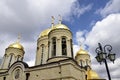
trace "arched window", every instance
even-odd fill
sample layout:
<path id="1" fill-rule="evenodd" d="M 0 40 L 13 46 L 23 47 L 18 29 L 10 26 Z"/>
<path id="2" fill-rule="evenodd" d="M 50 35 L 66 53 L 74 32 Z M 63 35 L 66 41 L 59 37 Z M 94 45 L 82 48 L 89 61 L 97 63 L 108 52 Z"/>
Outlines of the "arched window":
<path id="1" fill-rule="evenodd" d="M 26 80 L 28 80 L 30 75 L 30 73 L 26 73 Z"/>
<path id="2" fill-rule="evenodd" d="M 72 57 L 74 57 L 73 54 L 73 50 L 72 39 L 70 39 L 70 40 L 71 52 Z"/>
<path id="3" fill-rule="evenodd" d="M 82 61 L 81 59 L 80 62 L 80 66 L 83 66 Z"/>
<path id="4" fill-rule="evenodd" d="M 82 65 L 84 68 L 85 64 L 85 61 L 82 61 Z"/>
<path id="5" fill-rule="evenodd" d="M 21 56 L 19 55 L 18 54 L 17 61 L 20 61 Z"/>
<path id="6" fill-rule="evenodd" d="M 42 44 L 41 47 L 41 65 L 43 61 L 43 60 L 44 48 L 44 44 Z"/>
<path id="7" fill-rule="evenodd" d="M 3 80 L 6 80 L 6 77 L 3 77 Z"/>
<path id="8" fill-rule="evenodd" d="M 67 47 L 66 42 L 66 38 L 64 37 L 62 37 L 62 55 L 67 55 L 67 48 L 66 50 Z"/>
<path id="9" fill-rule="evenodd" d="M 88 59 L 86 59 L 86 67 L 88 64 Z"/>
<path id="10" fill-rule="evenodd" d="M 8 67 L 10 67 L 12 59 L 14 54 L 12 53 L 10 54 L 10 58 L 9 62 Z"/>
<path id="11" fill-rule="evenodd" d="M 56 56 L 56 37 L 55 37 L 53 38 L 52 39 L 52 56 Z"/>
<path id="12" fill-rule="evenodd" d="M 48 41 L 48 57 L 49 59 L 49 54 L 50 48 L 49 50 L 50 46 L 50 41 Z"/>

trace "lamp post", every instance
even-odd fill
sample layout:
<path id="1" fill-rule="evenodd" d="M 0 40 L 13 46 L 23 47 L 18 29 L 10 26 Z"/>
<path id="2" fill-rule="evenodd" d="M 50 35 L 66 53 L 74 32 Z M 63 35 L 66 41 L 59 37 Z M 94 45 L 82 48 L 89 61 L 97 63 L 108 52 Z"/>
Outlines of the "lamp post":
<path id="1" fill-rule="evenodd" d="M 102 46 L 99 42 L 98 45 L 98 46 L 95 51 L 97 54 L 97 56 L 95 57 L 97 61 L 101 64 L 103 61 L 105 64 L 106 68 L 109 80 L 111 80 L 111 75 L 110 77 L 109 69 L 107 63 L 107 59 L 108 59 L 114 63 L 115 59 L 115 54 L 111 52 L 112 48 L 112 46 L 110 45 L 105 45 L 103 48 Z"/>

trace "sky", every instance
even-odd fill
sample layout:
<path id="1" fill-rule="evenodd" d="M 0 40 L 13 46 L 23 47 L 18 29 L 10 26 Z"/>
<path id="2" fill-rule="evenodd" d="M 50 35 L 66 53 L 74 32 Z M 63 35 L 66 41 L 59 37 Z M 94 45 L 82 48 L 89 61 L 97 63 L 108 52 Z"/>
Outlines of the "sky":
<path id="1" fill-rule="evenodd" d="M 92 69 L 96 71 L 100 76 L 100 77 L 108 79 L 107 78 L 107 73 L 103 62 L 101 66 L 95 59 L 95 55 L 96 56 L 95 50 L 98 46 L 99 41 L 103 46 L 107 44 L 111 44 L 113 48 L 112 52 L 116 54 L 116 59 L 114 64 L 108 60 L 107 59 L 109 68 L 112 79 L 113 80 L 120 80 L 120 67 L 119 69 L 120 63 L 120 53 L 119 55 L 120 49 L 120 44 L 119 46 L 120 40 L 120 11 L 120 0 L 18 0 L 0 0 L 0 49 L 0 58 L 2 59 L 3 56 L 5 52 L 5 48 L 7 48 L 10 44 L 15 42 L 19 33 L 21 34 L 21 43 L 24 47 L 25 51 L 25 55 L 24 60 L 26 62 L 30 65 L 34 65 L 36 53 L 36 46 L 38 37 L 42 31 L 48 28 L 50 28 L 51 24 L 51 16 L 55 16 L 55 24 L 59 23 L 58 22 L 58 15 L 62 15 L 62 23 L 68 26 L 72 32 L 73 34 L 73 40 L 74 56 L 78 50 L 81 44 L 82 44 L 83 48 L 87 50 L 90 53 L 92 61 Z"/>

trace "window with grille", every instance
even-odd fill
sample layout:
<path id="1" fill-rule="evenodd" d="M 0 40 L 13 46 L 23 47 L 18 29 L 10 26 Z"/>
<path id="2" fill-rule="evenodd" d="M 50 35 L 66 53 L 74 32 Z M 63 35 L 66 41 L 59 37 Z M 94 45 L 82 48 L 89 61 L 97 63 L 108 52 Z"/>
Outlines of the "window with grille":
<path id="1" fill-rule="evenodd" d="M 66 38 L 64 37 L 62 37 L 62 55 L 67 55 L 67 48 L 66 50 L 67 47 L 66 42 Z"/>
<path id="2" fill-rule="evenodd" d="M 56 37 L 55 37 L 53 38 L 52 39 L 52 56 L 56 56 Z"/>

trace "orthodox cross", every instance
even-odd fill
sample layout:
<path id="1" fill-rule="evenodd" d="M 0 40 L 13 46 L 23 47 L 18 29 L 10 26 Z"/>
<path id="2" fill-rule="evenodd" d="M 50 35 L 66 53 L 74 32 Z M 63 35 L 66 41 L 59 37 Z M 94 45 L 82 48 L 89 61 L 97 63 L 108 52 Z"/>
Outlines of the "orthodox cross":
<path id="1" fill-rule="evenodd" d="M 17 42 L 20 42 L 21 36 L 20 32 L 18 35 Z"/>
<path id="2" fill-rule="evenodd" d="M 54 16 L 51 16 L 52 20 L 51 25 L 52 23 L 52 28 L 54 25 L 54 20 L 55 20 Z"/>
<path id="3" fill-rule="evenodd" d="M 61 24 L 62 20 L 62 18 L 60 14 L 59 16 L 59 24 Z"/>
<path id="4" fill-rule="evenodd" d="M 78 44 L 80 47 L 81 50 L 83 44 L 79 39 Z"/>

